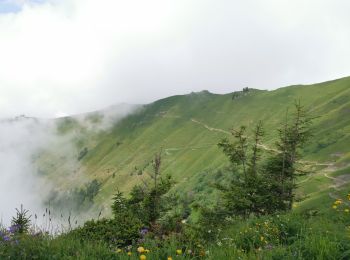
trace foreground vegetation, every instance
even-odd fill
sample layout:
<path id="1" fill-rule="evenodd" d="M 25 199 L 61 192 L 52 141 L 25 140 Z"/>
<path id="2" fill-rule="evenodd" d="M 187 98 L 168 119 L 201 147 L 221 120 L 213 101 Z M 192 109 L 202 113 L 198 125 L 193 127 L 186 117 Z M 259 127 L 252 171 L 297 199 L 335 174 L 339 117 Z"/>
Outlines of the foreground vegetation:
<path id="1" fill-rule="evenodd" d="M 111 209 L 113 217 L 87 221 L 84 225 L 60 234 L 51 234 L 32 225 L 28 211 L 21 207 L 12 221 L 12 225 L 7 229 L 3 227 L 0 232 L 0 258 L 21 259 L 193 259 L 203 258 L 210 259 L 350 259 L 350 194 L 337 186 L 337 193 L 324 194 L 320 203 L 302 204 L 296 199 L 297 191 L 297 180 L 305 174 L 304 168 L 300 168 L 301 151 L 312 135 L 310 125 L 312 120 L 299 103 L 292 115 L 288 114 L 279 129 L 275 148 L 268 153 L 263 148 L 262 140 L 265 134 L 263 123 L 259 122 L 250 135 L 245 126 L 232 130 L 233 140 L 225 138 L 219 142 L 219 146 L 230 161 L 230 165 L 225 171 L 226 181 L 218 180 L 213 186 L 218 196 L 215 203 L 206 205 L 193 203 L 189 198 L 173 191 L 175 180 L 161 172 L 162 160 L 162 151 L 156 153 L 150 164 L 153 170 L 149 175 L 149 181 L 142 184 L 135 185 L 127 197 L 119 190 L 113 198 Z"/>
<path id="2" fill-rule="evenodd" d="M 225 227 L 214 229 L 203 228 L 203 233 L 199 235 L 198 230 L 194 231 L 190 225 L 183 224 L 185 227 L 181 236 L 177 234 L 171 235 L 164 239 L 155 238 L 153 234 L 141 235 L 128 246 L 122 246 L 117 243 L 110 243 L 97 239 L 89 239 L 75 232 L 70 233 L 56 237 L 41 233 L 17 234 L 6 231 L 7 238 L 2 230 L 0 240 L 0 259 L 7 259 L 196 259 L 200 258 L 211 259 L 350 259 L 350 230 L 345 230 L 350 224 L 349 213 L 332 209 L 329 213 L 315 216 L 306 212 L 299 214 L 294 213 L 255 218 L 250 218 L 244 221 L 233 219 Z M 331 210 L 333 205 L 328 205 Z M 201 239 L 207 236 L 207 240 Z"/>

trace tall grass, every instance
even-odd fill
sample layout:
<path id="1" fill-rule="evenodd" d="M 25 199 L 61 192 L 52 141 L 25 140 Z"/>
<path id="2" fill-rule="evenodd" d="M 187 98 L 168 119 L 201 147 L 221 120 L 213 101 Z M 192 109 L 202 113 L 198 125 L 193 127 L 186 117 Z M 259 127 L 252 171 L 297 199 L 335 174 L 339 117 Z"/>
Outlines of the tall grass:
<path id="1" fill-rule="evenodd" d="M 235 220 L 224 229 L 211 232 L 218 232 L 213 241 L 201 243 L 174 236 L 165 239 L 147 237 L 141 241 L 136 241 L 131 245 L 121 248 L 115 245 L 97 241 L 89 241 L 78 236 L 73 232 L 68 231 L 62 234 L 56 235 L 45 233 L 31 233 L 23 235 L 13 235 L 10 241 L 4 241 L 0 239 L 0 259 L 138 259 L 142 255 L 136 250 L 140 245 L 150 252 L 142 252 L 149 259 L 167 259 L 171 257 L 175 259 L 304 259 L 350 259 L 350 234 L 346 228 L 350 223 L 350 218 L 337 218 L 337 212 L 330 210 L 328 214 L 317 216 L 309 216 L 299 213 L 292 213 L 245 220 Z M 181 249 L 181 254 L 176 252 Z"/>

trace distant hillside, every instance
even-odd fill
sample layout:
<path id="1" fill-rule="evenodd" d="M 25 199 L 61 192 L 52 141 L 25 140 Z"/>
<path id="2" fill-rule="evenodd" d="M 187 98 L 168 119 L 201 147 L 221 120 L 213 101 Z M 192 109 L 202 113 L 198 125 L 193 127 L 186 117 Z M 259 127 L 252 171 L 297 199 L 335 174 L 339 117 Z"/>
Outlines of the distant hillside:
<path id="1" fill-rule="evenodd" d="M 104 116 L 103 112 L 96 112 L 85 116 L 57 119 L 58 133 L 63 136 L 70 136 L 76 150 L 69 158 L 60 152 L 62 143 L 43 152 L 38 160 L 38 167 L 50 179 L 57 182 L 57 190 L 64 190 L 95 179 L 101 184 L 94 200 L 97 210 L 102 205 L 109 206 L 111 197 L 117 189 L 127 192 L 133 186 L 149 179 L 147 172 L 151 171 L 150 162 L 155 152 L 163 150 L 163 161 L 162 170 L 163 174 L 171 174 L 177 182 L 176 189 L 186 192 L 199 192 L 211 180 L 219 178 L 217 170 L 225 167 L 228 162 L 216 145 L 222 137 L 230 137 L 230 129 L 244 125 L 251 129 L 259 120 L 263 121 L 266 132 L 264 141 L 266 150 L 273 147 L 279 125 L 285 117 L 287 109 L 292 111 L 294 102 L 298 99 L 315 118 L 313 127 L 314 136 L 304 152 L 306 161 L 314 168 L 335 167 L 346 167 L 350 162 L 350 77 L 318 84 L 289 86 L 272 91 L 251 90 L 220 95 L 205 91 L 165 98 L 139 108 L 116 123 L 100 129 Z M 306 180 L 300 189 L 306 194 L 308 189 Z M 329 186 L 313 186 L 312 190 Z M 90 128 L 86 127 L 88 121 Z"/>

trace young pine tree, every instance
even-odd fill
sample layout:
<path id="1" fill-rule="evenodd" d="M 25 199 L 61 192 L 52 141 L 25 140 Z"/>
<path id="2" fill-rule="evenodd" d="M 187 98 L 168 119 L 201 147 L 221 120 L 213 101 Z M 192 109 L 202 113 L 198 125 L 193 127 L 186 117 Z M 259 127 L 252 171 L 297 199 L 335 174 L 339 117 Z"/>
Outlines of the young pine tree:
<path id="1" fill-rule="evenodd" d="M 275 205 L 280 210 L 291 210 L 294 200 L 294 191 L 296 187 L 295 180 L 301 173 L 297 167 L 297 163 L 301 156 L 301 150 L 312 135 L 311 132 L 311 128 L 312 118 L 308 115 L 303 106 L 301 106 L 300 102 L 295 102 L 295 111 L 290 120 L 287 110 L 285 121 L 279 130 L 279 139 L 276 145 L 279 151 L 277 154 L 269 159 L 266 165 L 265 171 L 266 177 L 271 179 L 270 193 L 274 195 Z"/>
<path id="2" fill-rule="evenodd" d="M 259 162 L 261 157 L 261 141 L 264 134 L 262 122 L 259 122 L 253 132 L 253 141 L 249 143 L 249 139 L 246 135 L 246 127 L 242 126 L 237 130 L 233 130 L 232 134 L 236 141 L 232 143 L 227 139 L 223 139 L 218 145 L 223 151 L 229 159 L 232 165 L 232 179 L 230 185 L 216 185 L 222 191 L 223 205 L 227 212 L 227 214 L 240 216 L 245 218 L 253 214 L 257 215 L 266 214 L 264 208 L 266 203 L 265 198 L 264 180 L 260 172 Z"/>
<path id="3" fill-rule="evenodd" d="M 20 209 L 16 208 L 16 216 L 12 218 L 11 224 L 14 229 L 15 232 L 21 234 L 28 233 L 31 221 L 30 220 L 31 216 L 32 215 L 28 216 L 29 211 L 23 208 L 23 206 L 22 204 Z"/>

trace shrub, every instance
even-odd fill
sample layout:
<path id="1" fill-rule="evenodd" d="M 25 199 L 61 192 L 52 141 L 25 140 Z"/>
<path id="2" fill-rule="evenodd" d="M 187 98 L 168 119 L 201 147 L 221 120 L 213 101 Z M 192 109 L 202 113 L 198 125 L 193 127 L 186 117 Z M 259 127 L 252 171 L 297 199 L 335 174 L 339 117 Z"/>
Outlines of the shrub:
<path id="1" fill-rule="evenodd" d="M 77 236 L 79 238 L 83 241 L 89 241 L 104 242 L 110 245 L 120 246 L 124 246 L 132 244 L 136 240 L 140 237 L 140 230 L 142 226 L 140 222 L 136 219 L 130 216 L 125 215 L 125 218 L 111 219 L 103 219 L 95 221 L 96 220 L 87 221 L 84 226 L 72 231 L 71 235 Z"/>

